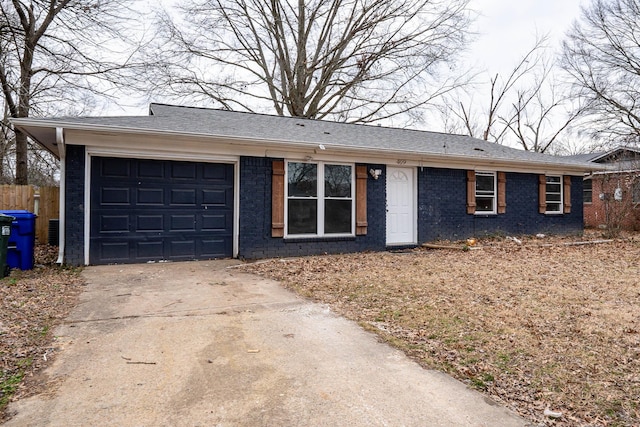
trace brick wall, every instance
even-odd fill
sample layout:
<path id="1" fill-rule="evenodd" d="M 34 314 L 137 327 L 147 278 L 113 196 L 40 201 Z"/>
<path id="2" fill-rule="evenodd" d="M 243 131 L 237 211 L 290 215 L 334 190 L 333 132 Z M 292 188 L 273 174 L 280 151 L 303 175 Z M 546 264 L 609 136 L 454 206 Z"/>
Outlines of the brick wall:
<path id="1" fill-rule="evenodd" d="M 538 175 L 532 174 L 508 173 L 506 185 L 506 213 L 498 215 L 467 215 L 466 210 L 466 170 L 442 169 L 424 167 L 418 169 L 418 235 L 419 243 L 441 239 L 457 240 L 488 235 L 551 234 L 566 234 L 581 233 L 583 225 L 582 194 L 582 177 L 572 177 L 572 213 L 560 215 L 544 215 L 538 213 Z M 380 251 L 386 248 L 386 166 L 378 164 L 365 164 L 367 169 L 382 169 L 384 175 L 378 180 L 368 177 L 367 182 L 367 211 L 368 230 L 367 235 L 344 238 L 304 239 L 271 238 L 271 187 L 272 165 L 273 158 L 240 157 L 240 172 L 239 257 L 248 259 L 368 251 Z M 85 151 L 83 146 L 68 146 L 66 161 L 66 235 L 65 262 L 71 265 L 81 265 L 84 261 L 84 205 Z"/>
<path id="2" fill-rule="evenodd" d="M 632 184 L 636 175 L 635 173 L 632 174 L 619 174 L 597 175 L 592 178 L 592 202 L 584 204 L 584 219 L 585 227 L 598 228 L 605 228 L 607 224 L 612 225 L 618 224 L 623 229 L 632 230 L 636 230 L 640 229 L 640 206 L 634 205 L 632 198 Z M 619 184 L 622 189 L 622 200 L 618 201 L 614 200 L 614 193 Z M 608 203 L 610 219 L 607 221 L 607 214 L 606 203 Z M 603 198 L 600 198 L 601 193 Z"/>
<path id="3" fill-rule="evenodd" d="M 346 253 L 370 250 L 383 250 L 385 246 L 385 217 L 386 213 L 385 202 L 385 179 L 374 180 L 370 177 L 367 181 L 368 231 L 366 236 L 359 236 L 344 238 L 331 238 L 287 239 L 271 237 L 271 187 L 272 161 L 277 159 L 267 158 L 242 157 L 240 163 L 240 218 L 239 257 L 249 259 L 269 257 L 282 257 L 332 253 Z M 368 170 L 372 168 L 385 170 L 384 165 L 366 165 Z"/>
<path id="4" fill-rule="evenodd" d="M 66 200 L 65 211 L 65 264 L 77 266 L 84 264 L 84 199 L 85 163 L 85 146 L 68 145 L 66 148 L 66 187 L 65 196 Z"/>
<path id="5" fill-rule="evenodd" d="M 441 239 L 458 240 L 474 237 L 544 233 L 549 234 L 566 234 L 581 233 L 583 225 L 582 202 L 582 177 L 573 177 L 571 194 L 572 210 L 571 214 L 553 215 L 538 214 L 538 175 L 534 174 L 506 173 L 506 213 L 497 215 L 471 215 L 466 213 L 466 170 L 426 168 L 418 168 L 418 213 L 419 217 L 418 230 L 419 241 L 423 242 Z"/>

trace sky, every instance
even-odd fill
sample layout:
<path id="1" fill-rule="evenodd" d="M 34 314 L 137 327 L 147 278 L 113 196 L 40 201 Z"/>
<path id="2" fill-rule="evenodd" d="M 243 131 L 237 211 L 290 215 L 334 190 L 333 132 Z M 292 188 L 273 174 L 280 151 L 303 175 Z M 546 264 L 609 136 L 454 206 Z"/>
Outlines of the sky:
<path id="1" fill-rule="evenodd" d="M 565 33 L 570 27 L 573 21 L 580 16 L 580 6 L 589 4 L 584 0 L 470 0 L 470 7 L 479 13 L 473 29 L 477 32 L 476 41 L 471 45 L 467 54 L 467 60 L 469 64 L 475 64 L 494 73 L 510 71 L 517 62 L 535 43 L 536 35 L 549 35 L 549 42 L 553 48 L 559 47 Z"/>

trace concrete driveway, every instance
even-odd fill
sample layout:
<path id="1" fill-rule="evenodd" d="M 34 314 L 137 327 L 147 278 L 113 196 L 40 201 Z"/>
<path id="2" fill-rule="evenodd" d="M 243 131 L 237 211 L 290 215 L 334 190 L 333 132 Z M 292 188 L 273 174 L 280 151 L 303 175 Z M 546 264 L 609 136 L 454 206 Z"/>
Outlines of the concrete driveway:
<path id="1" fill-rule="evenodd" d="M 308 302 L 283 289 L 278 283 L 243 273 L 234 267 L 238 261 L 198 262 L 89 267 L 83 273 L 89 283 L 77 308 L 57 331 L 57 342 L 61 350 L 45 374 L 46 387 L 44 393 L 12 403 L 8 410 L 15 415 L 5 426 L 526 426 L 526 422 L 444 374 L 423 369 L 352 322 L 336 316 L 324 306 Z"/>

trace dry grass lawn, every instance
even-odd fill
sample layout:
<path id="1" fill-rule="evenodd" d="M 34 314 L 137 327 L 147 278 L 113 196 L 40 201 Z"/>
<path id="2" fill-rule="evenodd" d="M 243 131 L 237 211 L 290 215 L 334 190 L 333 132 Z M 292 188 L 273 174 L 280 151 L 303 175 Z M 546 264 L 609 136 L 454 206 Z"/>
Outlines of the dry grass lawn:
<path id="1" fill-rule="evenodd" d="M 425 367 L 442 370 L 478 389 L 536 423 L 546 425 L 640 425 L 640 237 L 632 236 L 609 243 L 570 246 L 561 244 L 576 239 L 522 238 L 522 244 L 506 240 L 479 241 L 480 250 L 416 250 L 400 253 L 373 253 L 274 260 L 247 265 L 249 270 L 281 281 L 289 288 L 304 296 L 330 305 L 334 311 L 358 322 L 405 352 Z M 543 415 L 546 409 L 563 414 L 557 419 Z"/>

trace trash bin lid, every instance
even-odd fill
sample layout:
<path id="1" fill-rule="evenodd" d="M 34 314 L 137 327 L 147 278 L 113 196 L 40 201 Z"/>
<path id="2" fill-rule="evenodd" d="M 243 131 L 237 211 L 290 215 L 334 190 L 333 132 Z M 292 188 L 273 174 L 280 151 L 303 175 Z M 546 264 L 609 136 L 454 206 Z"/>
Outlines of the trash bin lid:
<path id="1" fill-rule="evenodd" d="M 12 216 L 7 215 L 3 213 L 0 213 L 0 223 L 9 223 L 13 222 L 16 218 Z"/>
<path id="2" fill-rule="evenodd" d="M 27 210 L 2 210 L 1 209 L 0 214 L 5 214 L 13 217 L 16 219 L 22 218 L 23 219 L 31 219 L 36 217 L 37 215 Z"/>

